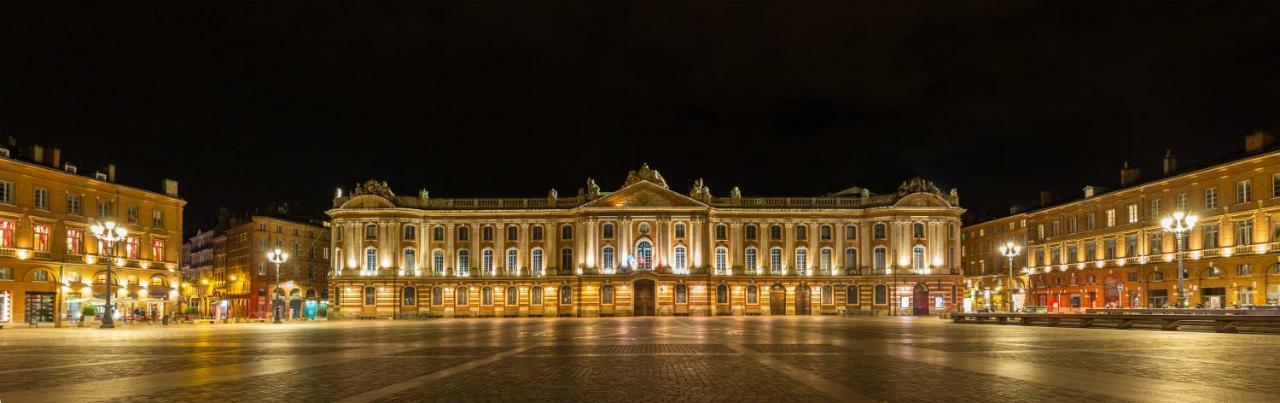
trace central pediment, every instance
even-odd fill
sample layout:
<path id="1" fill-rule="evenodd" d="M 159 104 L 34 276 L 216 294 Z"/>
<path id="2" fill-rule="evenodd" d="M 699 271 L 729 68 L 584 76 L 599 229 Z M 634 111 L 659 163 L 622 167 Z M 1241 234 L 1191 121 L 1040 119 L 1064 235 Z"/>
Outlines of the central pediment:
<path id="1" fill-rule="evenodd" d="M 648 181 L 639 181 L 601 198 L 584 205 L 583 207 L 645 208 L 652 207 L 706 207 L 706 205 L 695 200 Z"/>

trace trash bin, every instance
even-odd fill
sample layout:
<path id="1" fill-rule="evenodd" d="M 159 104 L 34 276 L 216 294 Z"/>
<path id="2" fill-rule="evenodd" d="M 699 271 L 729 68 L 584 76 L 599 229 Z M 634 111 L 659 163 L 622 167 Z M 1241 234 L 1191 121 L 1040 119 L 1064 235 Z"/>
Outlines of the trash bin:
<path id="1" fill-rule="evenodd" d="M 169 324 L 170 320 L 169 316 L 163 316 L 162 319 L 162 324 L 163 326 L 167 326 Z"/>

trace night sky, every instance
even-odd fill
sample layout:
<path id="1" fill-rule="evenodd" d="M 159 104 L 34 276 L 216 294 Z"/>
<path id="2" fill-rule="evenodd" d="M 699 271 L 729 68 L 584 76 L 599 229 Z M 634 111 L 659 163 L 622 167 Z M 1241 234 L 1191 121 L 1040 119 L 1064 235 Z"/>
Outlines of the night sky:
<path id="1" fill-rule="evenodd" d="M 916 175 L 959 190 L 964 208 L 990 210 L 1036 200 L 1039 189 L 1075 196 L 1084 185 L 1115 185 L 1122 162 L 1129 159 L 1149 177 L 1157 173 L 1163 150 L 1171 147 L 1184 166 L 1242 150 L 1244 133 L 1280 128 L 1280 6 L 1275 2 L 1031 4 L 1016 3 L 806 4 L 432 4 L 250 5 L 244 4 L 90 5 L 5 2 L 0 5 L 0 135 L 59 148 L 86 171 L 110 160 L 119 166 L 120 182 L 158 191 L 162 177 L 180 180 L 189 231 L 211 220 L 220 205 L 242 210 L 286 200 L 322 212 L 336 188 L 374 177 L 387 181 L 402 195 L 426 186 L 434 197 L 543 197 L 552 186 L 571 197 L 590 175 L 607 191 L 619 187 L 627 172 L 648 161 L 682 194 L 701 176 L 719 197 L 737 184 L 745 195 L 816 196 L 858 184 L 884 193 Z"/>

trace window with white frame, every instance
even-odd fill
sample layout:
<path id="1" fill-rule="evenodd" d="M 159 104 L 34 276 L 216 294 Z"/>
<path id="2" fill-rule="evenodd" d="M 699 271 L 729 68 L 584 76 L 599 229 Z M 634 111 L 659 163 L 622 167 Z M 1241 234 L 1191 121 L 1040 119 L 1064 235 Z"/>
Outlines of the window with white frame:
<path id="1" fill-rule="evenodd" d="M 857 240 L 857 225 L 845 225 L 845 238 L 848 240 Z"/>
<path id="2" fill-rule="evenodd" d="M 885 247 L 881 246 L 877 246 L 873 251 L 873 267 L 878 270 L 883 270 L 887 268 L 887 256 Z"/>
<path id="3" fill-rule="evenodd" d="M 35 208 L 44 210 L 48 210 L 50 202 L 49 193 L 49 189 L 41 187 L 35 187 Z"/>
<path id="4" fill-rule="evenodd" d="M 922 245 L 916 245 L 913 249 L 912 255 L 913 265 L 916 270 L 922 270 L 926 268 L 925 247 Z"/>
<path id="5" fill-rule="evenodd" d="M 775 247 L 770 250 L 770 269 L 773 274 L 780 274 L 782 270 L 782 252 L 781 248 Z"/>
<path id="6" fill-rule="evenodd" d="M 1134 223 L 1138 222 L 1139 215 L 1138 212 L 1138 208 L 1137 204 L 1131 204 L 1127 206 L 1128 216 L 1128 223 Z"/>
<path id="7" fill-rule="evenodd" d="M 674 269 L 679 272 L 683 273 L 687 270 L 686 259 L 686 249 L 683 245 L 679 245 L 674 248 Z"/>
<path id="8" fill-rule="evenodd" d="M 856 248 L 846 248 L 844 256 L 844 267 L 847 269 L 856 269 L 858 264 L 858 256 Z"/>
<path id="9" fill-rule="evenodd" d="M 1150 216 L 1152 220 L 1159 220 L 1161 211 L 1161 199 L 1152 199 L 1150 205 L 1151 214 Z"/>
<path id="10" fill-rule="evenodd" d="M 1252 245 L 1253 219 L 1246 219 L 1244 220 L 1235 221 L 1236 233 L 1236 245 Z"/>
<path id="11" fill-rule="evenodd" d="M 601 256 L 602 256 L 601 263 L 601 267 L 606 270 L 613 270 L 615 261 L 614 251 L 614 247 L 605 245 L 607 246 L 602 247 Z"/>
<path id="12" fill-rule="evenodd" d="M 1237 182 L 1236 187 L 1236 204 L 1246 203 L 1251 200 L 1251 180 L 1246 179 L 1241 181 Z"/>
<path id="13" fill-rule="evenodd" d="M 514 248 L 509 248 L 507 251 L 506 264 L 506 268 L 507 272 L 512 273 L 516 273 L 519 268 L 518 260 L 519 256 L 518 249 Z"/>
<path id="14" fill-rule="evenodd" d="M 1204 194 L 1204 209 L 1213 209 L 1218 207 L 1217 192 L 1217 187 L 1213 187 L 1205 189 Z"/>
<path id="15" fill-rule="evenodd" d="M 1111 227 L 1116 225 L 1116 214 L 1115 209 L 1107 209 L 1106 212 L 1106 226 Z"/>
<path id="16" fill-rule="evenodd" d="M 727 249 L 723 247 L 717 247 L 715 251 L 715 269 L 718 274 L 724 274 L 727 269 Z"/>
<path id="17" fill-rule="evenodd" d="M 543 273 L 544 266 L 543 263 L 543 250 L 540 248 L 536 248 L 531 251 L 531 269 L 534 273 L 541 274 Z"/>
<path id="18" fill-rule="evenodd" d="M 416 251 L 412 248 L 405 248 L 403 251 L 402 268 L 406 271 L 411 272 L 416 270 Z"/>
<path id="19" fill-rule="evenodd" d="M 445 271 L 445 256 L 443 250 L 435 250 L 432 257 L 433 269 L 436 273 L 436 275 L 444 275 Z"/>
<path id="20" fill-rule="evenodd" d="M 832 250 L 829 248 L 822 248 L 820 251 L 820 256 L 819 265 L 820 269 L 824 271 L 830 271 L 832 267 Z"/>
<path id="21" fill-rule="evenodd" d="M 14 190 L 13 192 L 14 187 L 12 182 L 6 181 L 0 181 L 0 203 L 9 204 L 13 204 Z"/>
<path id="22" fill-rule="evenodd" d="M 457 252 L 457 276 L 469 276 L 469 250 L 464 249 Z"/>
<path id="23" fill-rule="evenodd" d="M 745 255 L 744 261 L 746 269 L 751 270 L 758 270 L 757 259 L 757 249 L 753 247 L 748 247 L 745 251 L 744 255 Z"/>
<path id="24" fill-rule="evenodd" d="M 67 198 L 67 210 L 68 214 L 75 215 L 82 215 L 82 208 L 81 210 L 82 203 L 82 196 L 74 194 L 69 194 Z"/>
<path id="25" fill-rule="evenodd" d="M 494 254 L 492 249 L 485 248 L 487 249 L 482 250 L 482 270 L 484 274 L 490 276 L 494 275 Z"/>
<path id="26" fill-rule="evenodd" d="M 797 272 L 807 272 L 809 268 L 807 260 L 807 248 L 803 247 L 800 247 L 795 250 L 795 268 Z"/>
<path id="27" fill-rule="evenodd" d="M 365 249 L 365 267 L 364 267 L 366 271 L 375 271 L 377 268 L 377 252 L 375 248 L 371 247 Z"/>

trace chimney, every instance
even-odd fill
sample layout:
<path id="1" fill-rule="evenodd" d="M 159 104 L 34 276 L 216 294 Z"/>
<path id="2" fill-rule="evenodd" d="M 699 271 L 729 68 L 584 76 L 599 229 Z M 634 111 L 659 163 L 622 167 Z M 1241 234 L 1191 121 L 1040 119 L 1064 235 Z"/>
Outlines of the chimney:
<path id="1" fill-rule="evenodd" d="M 178 182 L 174 180 L 168 179 L 163 179 L 163 189 L 166 195 L 173 197 L 178 197 Z"/>
<path id="2" fill-rule="evenodd" d="M 108 181 L 114 183 L 116 180 L 116 168 L 114 164 L 108 164 L 106 168 L 107 173 Z"/>
<path id="3" fill-rule="evenodd" d="M 1130 168 L 1128 163 L 1126 160 L 1123 167 L 1121 171 L 1121 176 L 1120 185 L 1124 186 L 1138 182 L 1140 178 L 1140 170 L 1137 168 Z"/>
<path id="4" fill-rule="evenodd" d="M 1085 199 L 1091 198 L 1095 196 L 1097 194 L 1098 188 L 1097 188 L 1093 186 L 1087 186 L 1083 188 L 1084 196 Z"/>
<path id="5" fill-rule="evenodd" d="M 44 155 L 44 150 L 42 146 L 32 144 L 34 145 L 29 146 L 29 151 L 28 156 L 35 162 L 39 164 L 43 164 L 45 160 Z"/>
<path id="6" fill-rule="evenodd" d="M 1052 191 L 1045 190 L 1040 192 L 1040 206 L 1042 207 L 1047 206 L 1051 203 L 1053 198 Z"/>
<path id="7" fill-rule="evenodd" d="M 1256 130 L 1245 137 L 1245 146 L 1246 152 L 1256 152 L 1268 148 L 1274 143 L 1275 139 L 1274 134 L 1261 130 Z"/>
<path id="8" fill-rule="evenodd" d="M 60 168 L 61 164 L 61 150 L 57 148 L 50 148 L 47 152 L 48 157 L 46 159 L 49 165 L 55 169 Z"/>
<path id="9" fill-rule="evenodd" d="M 1177 160 L 1172 154 L 1171 150 L 1167 149 L 1163 161 L 1163 174 L 1166 176 L 1177 170 Z"/>

